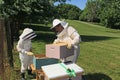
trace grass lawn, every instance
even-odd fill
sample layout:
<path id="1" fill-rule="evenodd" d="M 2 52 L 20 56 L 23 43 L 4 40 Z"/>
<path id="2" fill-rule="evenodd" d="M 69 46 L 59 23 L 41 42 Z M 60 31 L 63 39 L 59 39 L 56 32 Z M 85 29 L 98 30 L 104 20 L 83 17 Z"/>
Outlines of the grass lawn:
<path id="1" fill-rule="evenodd" d="M 88 23 L 78 21 L 74 20 L 68 20 L 69 24 L 75 28 L 76 28 L 80 35 L 81 35 L 82 41 L 80 44 L 81 48 L 81 50 L 77 63 L 80 66 L 85 70 L 84 74 L 84 78 L 87 80 L 120 80 L 120 53 L 119 55 L 120 49 L 120 31 L 118 30 L 108 29 L 102 26 L 95 25 Z M 49 27 L 41 26 L 35 25 L 37 26 L 31 26 L 36 32 L 37 33 L 37 37 L 32 41 L 33 51 L 36 54 L 44 54 L 45 52 L 45 45 L 49 43 L 52 43 L 53 41 L 56 37 L 54 33 L 50 31 Z M 15 63 L 15 67 L 18 70 L 20 69 L 20 63 L 19 61 L 17 52 L 15 52 L 14 57 Z M 13 73 L 17 75 L 12 77 L 17 77 L 18 79 L 15 80 L 19 80 L 18 76 L 19 72 L 18 74 L 19 71 L 17 71 Z M 27 77 L 30 78 L 27 80 L 30 80 L 31 77 Z M 52 25 L 47 25 L 50 26 Z"/>

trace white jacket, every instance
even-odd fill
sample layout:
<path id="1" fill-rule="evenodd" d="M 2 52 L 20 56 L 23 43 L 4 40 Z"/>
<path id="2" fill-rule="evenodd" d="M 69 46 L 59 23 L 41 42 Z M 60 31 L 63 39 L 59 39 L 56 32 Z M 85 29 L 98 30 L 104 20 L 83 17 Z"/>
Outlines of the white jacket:
<path id="1" fill-rule="evenodd" d="M 80 35 L 78 33 L 73 27 L 69 26 L 70 27 L 66 27 L 62 32 L 57 35 L 57 39 L 55 39 L 55 42 L 67 42 L 71 43 L 74 48 L 74 56 L 73 54 L 74 58 L 72 59 L 72 62 L 76 63 L 77 60 L 80 53 L 80 45 L 79 44 L 81 41 Z M 67 61 L 71 60 L 71 59 L 72 58 L 68 59 L 63 59 L 64 62 L 64 60 Z"/>
<path id="2" fill-rule="evenodd" d="M 67 26 L 62 32 L 57 35 L 57 39 L 55 39 L 55 42 L 68 42 L 69 41 L 74 47 L 74 45 L 78 45 L 81 41 L 80 35 L 78 33 L 73 27 L 69 26 Z"/>
<path id="3" fill-rule="evenodd" d="M 36 37 L 36 35 L 33 31 L 33 30 L 29 28 L 26 28 L 22 31 L 24 32 L 20 35 L 18 43 L 16 47 L 17 47 L 17 51 L 20 53 L 19 57 L 20 55 L 20 59 L 26 59 L 30 57 L 30 55 L 29 57 L 26 53 L 30 51 L 31 49 L 31 39 L 35 37 Z"/>
<path id="4" fill-rule="evenodd" d="M 29 57 L 26 53 L 30 51 L 31 49 L 31 40 L 25 40 L 25 41 L 21 39 L 18 41 L 17 47 L 17 51 L 18 49 L 20 59 L 24 59 L 27 58 L 25 59 L 29 58 Z"/>

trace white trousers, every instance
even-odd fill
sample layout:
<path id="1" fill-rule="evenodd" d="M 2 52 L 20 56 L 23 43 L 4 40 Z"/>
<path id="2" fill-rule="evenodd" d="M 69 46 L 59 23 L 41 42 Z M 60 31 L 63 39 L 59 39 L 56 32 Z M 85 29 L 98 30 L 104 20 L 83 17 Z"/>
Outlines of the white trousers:
<path id="1" fill-rule="evenodd" d="M 21 60 L 21 73 L 25 73 L 26 70 L 29 69 L 27 70 L 31 69 L 30 66 L 33 62 L 33 56 L 29 56 L 26 58 L 19 59 Z"/>
<path id="2" fill-rule="evenodd" d="M 79 45 L 75 45 L 74 48 L 74 55 L 71 56 L 64 59 L 61 59 L 62 62 L 71 61 L 74 63 L 76 63 L 79 55 L 80 53 L 80 46 Z"/>
<path id="3" fill-rule="evenodd" d="M 74 56 L 72 62 L 76 63 L 79 55 L 80 53 L 80 46 L 78 45 L 76 46 L 74 46 Z"/>

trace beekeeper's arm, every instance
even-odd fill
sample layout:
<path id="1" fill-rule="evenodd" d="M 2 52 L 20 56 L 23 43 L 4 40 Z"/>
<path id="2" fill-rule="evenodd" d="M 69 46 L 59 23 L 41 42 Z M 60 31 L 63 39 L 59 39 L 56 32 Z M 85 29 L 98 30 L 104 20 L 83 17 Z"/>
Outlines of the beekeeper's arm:
<path id="1" fill-rule="evenodd" d="M 75 31 L 75 32 L 70 35 L 72 36 L 70 36 L 72 40 L 68 40 L 67 43 L 67 48 L 69 48 L 69 49 L 74 45 L 76 45 L 80 43 L 81 41 L 80 35 L 79 35 L 77 31 Z"/>
<path id="2" fill-rule="evenodd" d="M 22 40 L 19 40 L 17 46 L 17 51 L 21 53 L 26 54 L 27 50 L 26 52 L 25 49 L 24 50 Z"/>
<path id="3" fill-rule="evenodd" d="M 19 39 L 17 46 L 17 51 L 23 54 L 32 55 L 34 54 L 31 52 L 26 51 L 23 46 L 23 43 L 22 42 L 24 41 L 20 40 Z"/>
<path id="4" fill-rule="evenodd" d="M 81 41 L 80 34 L 79 36 L 78 32 L 75 31 L 71 36 L 72 40 L 71 43 L 72 45 L 76 45 L 80 43 Z"/>

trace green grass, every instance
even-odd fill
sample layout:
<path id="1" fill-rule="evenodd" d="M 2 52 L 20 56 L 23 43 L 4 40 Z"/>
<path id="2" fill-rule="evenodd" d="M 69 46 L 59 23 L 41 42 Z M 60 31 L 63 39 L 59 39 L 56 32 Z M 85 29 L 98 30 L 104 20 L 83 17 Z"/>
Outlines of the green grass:
<path id="1" fill-rule="evenodd" d="M 80 45 L 81 46 L 81 50 L 79 58 L 77 64 L 84 68 L 85 72 L 85 78 L 88 80 L 118 80 L 120 79 L 119 75 L 120 77 L 120 53 L 119 55 L 120 49 L 120 32 L 119 30 L 107 29 L 101 26 L 90 24 L 78 21 L 69 21 L 69 23 L 75 27 L 77 29 L 81 36 L 83 41 Z"/>
<path id="2" fill-rule="evenodd" d="M 120 49 L 120 31 L 118 30 L 110 29 L 106 28 L 103 26 L 94 25 L 89 23 L 82 22 L 74 20 L 67 20 L 71 26 L 72 26 L 77 29 L 77 30 L 81 36 L 82 40 L 81 44 L 80 42 L 81 49 L 79 57 L 77 63 L 80 66 L 84 69 L 84 76 L 86 80 L 120 80 L 120 53 L 119 55 Z M 45 52 L 45 45 L 51 43 L 52 43 L 55 38 L 55 34 L 49 30 L 50 27 L 44 26 L 29 26 L 32 28 L 36 31 L 37 35 L 37 37 L 32 41 L 33 51 L 36 54 L 44 54 Z M 15 56 L 16 59 L 15 64 L 16 67 L 20 68 L 20 63 L 17 57 L 19 56 Z M 29 80 L 31 78 L 27 79 Z M 50 24 L 49 26 L 51 26 Z"/>

